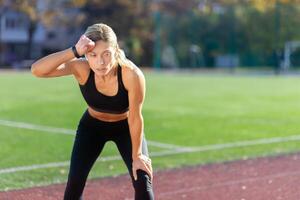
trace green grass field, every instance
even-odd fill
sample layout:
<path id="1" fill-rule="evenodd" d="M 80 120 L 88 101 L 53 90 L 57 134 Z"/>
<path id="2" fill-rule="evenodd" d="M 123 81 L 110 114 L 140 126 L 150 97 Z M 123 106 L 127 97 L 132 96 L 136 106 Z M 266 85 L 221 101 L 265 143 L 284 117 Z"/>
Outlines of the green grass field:
<path id="1" fill-rule="evenodd" d="M 300 134 L 300 77 L 274 76 L 252 76 L 208 75 L 181 73 L 145 73 L 147 84 L 147 93 L 143 112 L 144 116 L 146 137 L 149 141 L 153 141 L 187 147 L 199 147 L 203 146 L 278 137 L 286 137 Z M 72 77 L 48 79 L 41 79 L 33 77 L 29 72 L 21 73 L 14 73 L 0 72 L 0 79 L 1 94 L 0 99 L 0 119 L 37 125 L 75 130 L 79 119 L 86 108 L 86 105 L 80 93 L 78 86 Z M 65 162 L 69 161 L 74 135 L 68 135 L 8 126 L 0 124 L 0 170 L 27 166 Z M 293 152 L 300 151 L 300 143 L 297 139 L 292 141 L 204 151 L 199 151 L 169 155 L 152 156 L 154 170 L 200 164 L 220 162 L 231 160 Z M 49 167 L 13 172 L 0 173 L 0 191 L 17 188 L 21 188 L 65 182 L 68 174 L 68 164 L 56 167 Z M 126 168 L 121 160 L 114 160 L 97 162 L 90 174 L 89 178 L 111 176 L 126 173 Z M 108 143 L 101 156 L 105 158 L 118 155 L 116 148 L 112 143 Z M 149 145 L 150 154 L 160 153 L 170 149 Z"/>

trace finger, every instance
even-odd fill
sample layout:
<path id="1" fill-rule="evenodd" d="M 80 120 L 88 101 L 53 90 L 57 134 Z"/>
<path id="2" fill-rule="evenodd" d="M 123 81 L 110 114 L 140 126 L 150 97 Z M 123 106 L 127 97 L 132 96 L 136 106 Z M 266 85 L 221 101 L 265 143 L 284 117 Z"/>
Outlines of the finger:
<path id="1" fill-rule="evenodd" d="M 143 165 L 144 163 L 145 167 L 147 167 L 152 173 L 152 166 L 151 159 L 150 158 L 146 158 L 148 159 L 144 160 Z"/>
<path id="2" fill-rule="evenodd" d="M 153 180 L 153 175 L 152 170 L 150 170 L 148 172 L 148 176 L 149 176 L 151 183 Z"/>
<path id="3" fill-rule="evenodd" d="M 147 161 L 146 163 L 145 161 L 146 166 L 152 171 L 152 164 L 150 159 L 148 160 Z"/>
<path id="4" fill-rule="evenodd" d="M 94 48 L 95 47 L 95 43 L 92 41 L 87 44 L 87 49 L 88 51 Z"/>
<path id="5" fill-rule="evenodd" d="M 150 163 L 151 165 L 152 160 L 148 157 L 146 156 L 145 155 L 143 159 L 146 163 Z"/>
<path id="6" fill-rule="evenodd" d="M 150 163 L 146 163 L 146 167 L 152 174 L 152 165 Z"/>
<path id="7" fill-rule="evenodd" d="M 152 182 L 153 180 L 153 171 L 152 166 L 153 165 L 149 164 L 150 178 Z"/>
<path id="8" fill-rule="evenodd" d="M 145 172 L 146 172 L 149 177 L 151 182 L 152 182 L 153 178 L 152 168 L 151 164 L 149 167 L 146 163 L 142 162 L 142 165 L 141 165 L 135 169 L 138 170 L 139 169 Z"/>
<path id="9" fill-rule="evenodd" d="M 150 178 L 151 182 L 152 180 L 152 176 L 153 178 L 152 172 L 152 168 L 146 165 L 145 164 L 143 168 L 145 168 L 141 170 L 143 170 L 147 173 Z"/>
<path id="10" fill-rule="evenodd" d="M 132 171 L 133 169 L 133 175 L 135 182 L 137 179 L 137 169 L 133 168 Z"/>
<path id="11" fill-rule="evenodd" d="M 152 171 L 148 168 L 146 166 L 138 168 L 139 169 L 145 172 L 147 172 L 145 173 L 149 176 L 151 183 L 153 179 Z"/>
<path id="12" fill-rule="evenodd" d="M 153 182 L 153 174 L 151 173 L 150 177 L 150 181 Z"/>
<path id="13" fill-rule="evenodd" d="M 87 44 L 89 47 L 94 47 L 95 46 L 95 42 L 91 41 Z"/>
<path id="14" fill-rule="evenodd" d="M 151 164 L 150 163 L 149 168 L 151 172 L 152 175 L 153 173 L 153 169 Z"/>

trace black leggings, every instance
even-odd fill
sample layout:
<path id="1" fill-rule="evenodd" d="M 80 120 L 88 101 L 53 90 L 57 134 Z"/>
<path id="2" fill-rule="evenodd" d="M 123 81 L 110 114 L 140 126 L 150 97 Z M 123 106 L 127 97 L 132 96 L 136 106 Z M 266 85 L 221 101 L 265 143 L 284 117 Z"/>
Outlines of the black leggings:
<path id="1" fill-rule="evenodd" d="M 153 200 L 154 198 L 151 181 L 147 173 L 141 170 L 137 171 L 138 178 L 135 182 L 133 178 L 132 169 L 132 153 L 130 133 L 127 119 L 115 122 L 105 122 L 94 118 L 86 110 L 79 123 L 72 152 L 70 168 L 67 185 L 64 196 L 64 200 L 82 200 L 82 194 L 89 173 L 94 163 L 97 159 L 107 141 L 114 141 L 127 167 L 131 177 L 135 192 L 135 200 Z M 149 156 L 145 139 L 143 139 L 142 150 L 143 154 Z"/>

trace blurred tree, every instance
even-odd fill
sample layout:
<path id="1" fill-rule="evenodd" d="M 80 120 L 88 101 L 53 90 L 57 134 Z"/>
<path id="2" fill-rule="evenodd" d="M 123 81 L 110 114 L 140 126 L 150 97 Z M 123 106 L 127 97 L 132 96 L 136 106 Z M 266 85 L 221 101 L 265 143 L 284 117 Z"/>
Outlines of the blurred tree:
<path id="1" fill-rule="evenodd" d="M 28 52 L 30 52 L 33 33 L 37 23 L 41 22 L 48 26 L 59 23 L 63 25 L 78 28 L 85 28 L 89 25 L 101 22 L 109 24 L 117 33 L 119 40 L 129 57 L 140 65 L 148 65 L 152 63 L 153 45 L 155 40 L 154 21 L 153 13 L 158 10 L 161 14 L 160 20 L 161 28 L 161 46 L 171 44 L 183 66 L 187 66 L 189 57 L 188 53 L 190 46 L 194 45 L 198 46 L 205 58 L 205 64 L 213 66 L 215 57 L 221 54 L 238 53 L 245 65 L 268 65 L 272 63 L 272 56 L 275 50 L 279 50 L 283 48 L 285 42 L 291 40 L 300 40 L 300 21 L 296 19 L 300 17 L 300 0 L 193 0 L 177 1 L 163 0 L 159 1 L 135 0 L 63 0 L 57 1 L 43 0 L 45 6 L 41 9 L 38 4 L 39 0 L 10 0 L 15 8 L 25 13 L 30 18 Z M 72 9 L 76 8 L 80 11 L 78 15 L 65 15 L 64 9 Z"/>
<path id="2" fill-rule="evenodd" d="M 286 41 L 295 40 L 299 40 L 300 34 L 300 29 L 298 28 L 300 24 L 299 20 L 296 19 L 300 17 L 299 6 L 295 3 L 285 3 L 280 5 L 279 3 L 280 7 L 273 7 L 272 9 L 268 9 L 263 12 L 254 6 L 243 7 L 239 15 L 239 21 L 240 25 L 243 30 L 244 44 L 246 48 L 241 49 L 240 53 L 244 54 L 257 55 L 251 60 L 258 59 L 257 62 L 263 63 L 269 65 L 275 65 L 277 61 L 275 60 L 274 53 L 281 53 L 277 51 L 283 51 L 284 45 Z M 254 63 L 252 64 L 256 65 L 259 63 Z"/>
<path id="3" fill-rule="evenodd" d="M 242 64 L 249 65 L 275 65 L 277 59 L 273 54 L 283 50 L 285 41 L 296 40 L 300 37 L 299 20 L 297 20 L 300 14 L 300 5 L 298 0 L 271 0 L 267 1 L 257 0 L 190 0 L 186 1 L 166 1 L 162 2 L 160 8 L 162 15 L 162 37 L 164 42 L 174 45 L 182 66 L 186 66 L 188 57 L 188 45 L 195 44 L 201 48 L 205 58 L 207 65 L 212 66 L 217 55 L 224 54 L 238 53 L 242 59 Z"/>

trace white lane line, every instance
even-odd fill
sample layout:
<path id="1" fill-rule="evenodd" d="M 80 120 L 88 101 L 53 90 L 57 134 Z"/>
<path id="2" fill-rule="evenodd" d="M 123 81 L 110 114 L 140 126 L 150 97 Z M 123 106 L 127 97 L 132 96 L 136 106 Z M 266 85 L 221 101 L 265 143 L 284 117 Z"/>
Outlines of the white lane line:
<path id="1" fill-rule="evenodd" d="M 173 150 L 178 149 L 185 149 L 190 147 L 188 147 L 175 145 L 173 144 L 162 143 L 160 142 L 147 140 L 147 144 L 153 146 L 161 148 L 170 149 L 175 149 Z"/>
<path id="2" fill-rule="evenodd" d="M 25 171 L 29 171 L 37 169 L 55 168 L 58 167 L 65 167 L 69 166 L 70 161 L 64 161 L 62 162 L 57 162 L 42 164 L 37 164 L 33 165 L 16 167 L 3 169 L 0 169 L 0 174 L 5 174 L 18 172 Z M 121 160 L 121 157 L 119 156 L 108 156 L 106 157 L 102 157 L 97 160 L 97 162 L 105 162 L 110 161 Z"/>
<path id="3" fill-rule="evenodd" d="M 0 125 L 5 126 L 9 126 L 9 127 L 26 129 L 38 131 L 46 132 L 50 133 L 59 134 L 73 135 L 77 132 L 74 130 L 47 126 L 33 124 L 29 123 L 13 121 L 0 119 Z M 147 140 L 147 143 L 151 146 L 153 146 L 166 149 L 171 149 L 186 148 L 186 147 L 170 144 Z"/>
<path id="4" fill-rule="evenodd" d="M 37 125 L 23 122 L 19 122 L 6 120 L 0 119 L 0 125 L 7 126 L 15 128 L 19 128 L 33 130 L 46 132 L 60 134 L 74 135 L 75 133 L 75 131 L 70 129 L 58 128 L 46 126 L 41 125 Z"/>
<path id="5" fill-rule="evenodd" d="M 299 141 L 300 139 L 300 135 L 293 135 L 295 136 L 280 137 L 268 138 L 253 140 L 240 141 L 231 143 L 218 144 L 210 145 L 195 147 L 183 148 L 172 150 L 168 150 L 160 152 L 156 152 L 154 156 L 163 156 L 180 154 L 185 153 L 203 152 L 219 150 L 242 147 L 247 147 L 251 146 L 269 144 L 286 142 L 295 141 Z"/>
<path id="6" fill-rule="evenodd" d="M 246 141 L 243 141 L 231 143 L 219 144 L 203 146 L 186 148 L 181 148 L 172 150 L 168 150 L 160 152 L 155 152 L 151 153 L 150 151 L 150 156 L 153 157 L 168 156 L 180 154 L 184 153 L 205 152 L 218 150 L 222 150 L 231 148 L 244 147 L 259 145 L 277 143 L 293 141 L 297 141 L 300 140 L 300 135 L 296 136 L 284 137 L 282 137 L 262 139 Z M 4 169 L 0 169 L 0 174 L 4 174 L 17 172 L 22 171 L 28 171 L 36 169 L 48 168 L 57 167 L 61 167 L 68 166 L 70 162 L 66 161 L 63 161 L 65 162 L 50 163 L 46 164 L 26 166 L 16 167 Z M 121 160 L 121 156 L 108 156 L 106 157 L 101 157 L 97 161 L 103 162 L 110 161 Z"/>
<path id="7" fill-rule="evenodd" d="M 33 165 L 27 166 L 23 166 L 11 168 L 2 169 L 0 170 L 0 174 L 5 174 L 18 172 L 23 171 L 30 171 L 36 169 L 50 168 L 61 167 L 68 166 L 69 164 L 70 163 L 66 161 L 66 162 L 49 163 L 45 164 Z"/>

